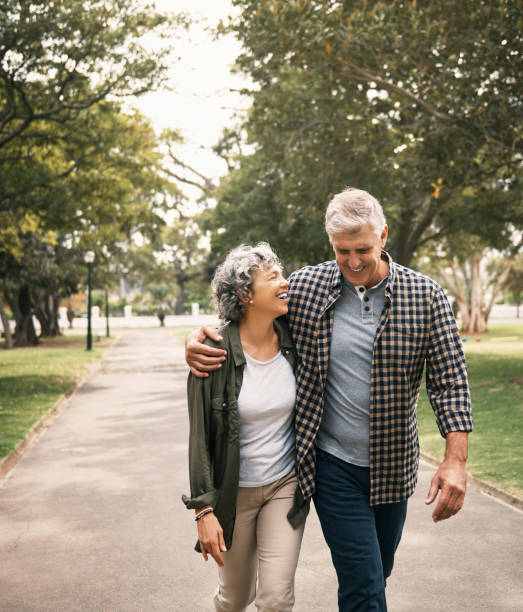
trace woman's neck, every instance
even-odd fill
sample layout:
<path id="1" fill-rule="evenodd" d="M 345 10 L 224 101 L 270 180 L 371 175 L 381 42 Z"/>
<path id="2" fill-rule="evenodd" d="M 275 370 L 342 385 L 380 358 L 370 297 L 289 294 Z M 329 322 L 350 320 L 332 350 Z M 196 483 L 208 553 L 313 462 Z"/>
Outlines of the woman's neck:
<path id="1" fill-rule="evenodd" d="M 242 347 L 247 354 L 257 360 L 262 361 L 266 361 L 273 358 L 277 353 L 279 349 L 279 341 L 273 325 L 274 319 L 249 315 L 247 313 L 238 326 Z"/>

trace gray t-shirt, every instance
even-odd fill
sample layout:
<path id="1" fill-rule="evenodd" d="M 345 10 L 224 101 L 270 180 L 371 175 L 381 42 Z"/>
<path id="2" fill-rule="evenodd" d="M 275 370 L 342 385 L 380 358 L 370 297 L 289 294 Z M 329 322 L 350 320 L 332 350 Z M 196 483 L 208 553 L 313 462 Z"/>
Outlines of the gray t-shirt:
<path id="1" fill-rule="evenodd" d="M 294 411 L 296 396 L 296 386 L 294 374 L 291 365 L 280 352 L 269 361 L 261 362 L 244 353 L 246 360 L 238 403 L 240 422 L 240 466 L 239 487 L 257 487 L 269 484 L 288 474 L 294 466 L 295 450 L 294 421 Z"/>
<path id="2" fill-rule="evenodd" d="M 342 276 L 342 287 L 341 294 L 335 305 L 333 330 L 330 348 L 328 373 L 325 389 L 325 403 L 323 416 L 316 442 L 321 449 L 339 458 L 352 464 L 365 467 L 369 467 L 369 432 L 370 380 L 374 341 L 379 320 L 384 306 L 387 277 L 369 290 L 362 285 L 354 286 Z"/>

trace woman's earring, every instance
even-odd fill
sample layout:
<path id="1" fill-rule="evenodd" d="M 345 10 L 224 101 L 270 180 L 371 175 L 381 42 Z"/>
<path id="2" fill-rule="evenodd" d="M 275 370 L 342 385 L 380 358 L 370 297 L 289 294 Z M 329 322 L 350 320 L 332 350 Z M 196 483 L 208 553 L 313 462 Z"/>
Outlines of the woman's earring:
<path id="1" fill-rule="evenodd" d="M 249 299 L 248 303 L 250 304 L 248 305 L 253 305 L 253 300 L 251 299 Z"/>

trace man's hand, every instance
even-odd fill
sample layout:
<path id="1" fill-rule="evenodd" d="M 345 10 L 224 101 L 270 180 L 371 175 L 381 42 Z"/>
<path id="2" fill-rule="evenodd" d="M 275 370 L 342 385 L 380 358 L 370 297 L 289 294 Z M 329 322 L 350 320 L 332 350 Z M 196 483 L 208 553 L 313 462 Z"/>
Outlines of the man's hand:
<path id="1" fill-rule="evenodd" d="M 213 512 L 210 512 L 197 521 L 198 537 L 202 554 L 205 561 L 209 560 L 207 555 L 211 555 L 219 566 L 224 566 L 224 562 L 220 552 L 226 552 L 226 548 L 224 540 L 222 527 Z"/>
<path id="2" fill-rule="evenodd" d="M 447 435 L 447 442 L 445 458 L 432 479 L 430 489 L 425 503 L 428 505 L 434 502 L 440 490 L 441 492 L 436 507 L 432 514 L 433 521 L 437 522 L 449 518 L 457 513 L 463 505 L 466 491 L 466 473 L 465 466 L 467 455 L 467 440 L 468 434 L 464 432 L 452 432 Z"/>
<path id="3" fill-rule="evenodd" d="M 200 378 L 208 377 L 208 372 L 219 369 L 225 359 L 226 352 L 227 351 L 202 344 L 206 337 L 209 337 L 217 342 L 223 340 L 214 328 L 206 326 L 193 331 L 188 334 L 185 341 L 186 351 L 186 360 L 192 373 L 196 376 Z"/>

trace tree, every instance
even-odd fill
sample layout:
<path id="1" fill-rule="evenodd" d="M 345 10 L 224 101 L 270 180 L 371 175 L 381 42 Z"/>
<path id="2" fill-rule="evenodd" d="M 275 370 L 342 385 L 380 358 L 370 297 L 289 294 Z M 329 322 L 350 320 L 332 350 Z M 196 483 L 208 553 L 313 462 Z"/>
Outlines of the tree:
<path id="1" fill-rule="evenodd" d="M 147 4 L 134 0 L 96 0 L 49 2 L 45 0 L 33 0 L 25 1 L 5 0 L 0 11 L 0 29 L 2 36 L 0 43 L 0 148 L 21 137 L 38 138 L 41 122 L 65 123 L 88 108 L 110 96 L 114 99 L 142 93 L 155 87 L 164 79 L 169 57 L 170 49 L 166 46 L 154 52 L 144 46 L 144 36 L 152 33 L 164 38 L 181 19 L 159 14 L 152 3 Z"/>
<path id="2" fill-rule="evenodd" d="M 164 257 L 170 271 L 174 276 L 178 291 L 175 309 L 175 315 L 183 314 L 186 297 L 186 292 L 188 283 L 202 277 L 204 270 L 206 249 L 202 245 L 202 235 L 195 219 L 180 215 L 170 226 L 166 227 L 163 238 L 163 247 Z"/>
<path id="3" fill-rule="evenodd" d="M 517 308 L 517 319 L 520 315 L 520 306 L 523 300 L 523 256 L 520 254 L 514 261 L 507 278 L 504 291 L 510 295 Z"/>
<path id="4" fill-rule="evenodd" d="M 488 242 L 477 236 L 468 234 L 464 231 L 459 235 L 443 239 L 436 251 L 426 252 L 419 263 L 421 268 L 440 280 L 455 301 L 455 308 L 461 316 L 461 327 L 464 332 L 473 333 L 481 333 L 487 330 L 489 318 L 494 304 L 505 288 L 516 259 L 522 243 L 513 241 L 509 248 L 505 249 L 501 257 L 495 257 L 492 240 Z"/>
<path id="5" fill-rule="evenodd" d="M 241 127 L 247 133 L 247 143 L 255 152 L 237 159 L 233 177 L 225 179 L 216 210 L 217 217 L 224 211 L 213 236 L 213 246 L 227 238 L 229 225 L 251 231 L 250 214 L 238 219 L 226 214 L 233 204 L 227 188 L 243 182 L 246 195 L 241 204 L 266 187 L 265 176 L 278 177 L 271 182 L 273 208 L 278 210 L 280 242 L 273 245 L 280 251 L 286 250 L 286 241 L 296 241 L 292 249 L 301 263 L 314 261 L 326 243 L 322 225 L 323 211 L 332 194 L 349 184 L 368 189 L 381 200 L 391 223 L 391 252 L 400 263 L 407 264 L 419 248 L 453 234 L 465 216 L 475 215 L 474 227 L 488 227 L 491 219 L 505 222 L 505 237 L 510 233 L 510 222 L 520 227 L 523 217 L 518 201 L 520 176 L 521 126 L 517 85 L 518 13 L 515 2 L 464 1 L 450 12 L 446 3 L 325 1 L 315 0 L 238 0 L 234 3 L 241 11 L 240 17 L 227 27 L 240 38 L 244 51 L 235 64 L 253 80 L 251 109 Z M 465 191 L 489 190 L 499 206 L 471 207 Z"/>
<path id="6" fill-rule="evenodd" d="M 125 245 L 136 231 L 146 238 L 156 236 L 164 224 L 162 213 L 176 204 L 177 189 L 161 175 L 161 157 L 155 135 L 148 121 L 137 113 L 122 113 L 117 104 L 104 102 L 84 112 L 81 118 L 70 122 L 76 127 L 74 140 L 56 141 L 45 163 L 52 165 L 65 157 L 75 160 L 76 171 L 40 190 L 36 197 L 47 197 L 48 189 L 52 193 L 53 203 L 38 220 L 37 228 L 27 232 L 18 227 L 17 234 L 23 256 L 16 258 L 12 251 L 1 254 L 6 279 L 10 279 L 10 285 L 4 294 L 17 320 L 17 344 L 37 341 L 34 331 L 29 328 L 32 314 L 37 313 L 44 335 L 58 333 L 56 315 L 61 298 L 72 293 L 84 277 L 83 252 L 93 249 L 97 255 L 93 283 L 100 282 L 108 267 L 124 257 Z M 52 246 L 35 249 L 40 243 L 39 238 L 50 228 L 61 228 L 53 233 Z M 23 300 L 23 310 L 18 306 Z"/>
<path id="7" fill-rule="evenodd" d="M 170 224 L 165 226 L 156 239 L 131 250 L 127 258 L 126 276 L 133 284 L 151 292 L 159 302 L 167 302 L 177 315 L 183 314 L 188 305 L 188 298 L 196 299 L 207 306 L 209 301 L 208 290 L 209 272 L 207 266 L 207 250 L 204 237 L 199 227 L 198 218 L 188 217 L 179 212 L 177 216 Z"/>

